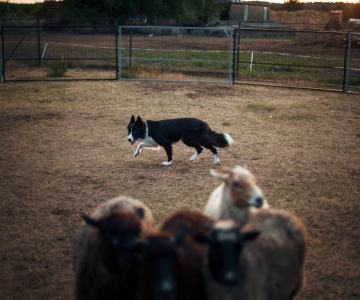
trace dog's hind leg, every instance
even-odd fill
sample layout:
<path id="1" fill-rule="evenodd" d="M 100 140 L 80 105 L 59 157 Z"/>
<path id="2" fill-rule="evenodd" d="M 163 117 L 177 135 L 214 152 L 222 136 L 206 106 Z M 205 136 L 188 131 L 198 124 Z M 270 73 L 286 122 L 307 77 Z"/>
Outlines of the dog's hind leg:
<path id="1" fill-rule="evenodd" d="M 165 150 L 168 157 L 168 161 L 161 163 L 164 165 L 170 165 L 172 161 L 173 155 L 173 149 L 171 144 L 166 144 L 163 146 Z"/>
<path id="2" fill-rule="evenodd" d="M 202 147 L 201 147 L 197 145 L 196 146 L 192 146 L 198 151 L 190 158 L 190 161 L 194 161 L 197 157 L 202 151 L 203 150 Z"/>
<path id="3" fill-rule="evenodd" d="M 196 143 L 191 139 L 189 135 L 183 135 L 182 139 L 183 143 L 189 147 L 195 148 L 197 152 L 190 158 L 190 161 L 194 161 L 197 157 L 202 151 L 203 150 L 201 146 Z"/>
<path id="4" fill-rule="evenodd" d="M 208 149 L 212 152 L 214 156 L 214 160 L 213 164 L 216 165 L 220 163 L 220 161 L 218 157 L 216 148 L 211 144 L 208 144 L 203 146 Z"/>

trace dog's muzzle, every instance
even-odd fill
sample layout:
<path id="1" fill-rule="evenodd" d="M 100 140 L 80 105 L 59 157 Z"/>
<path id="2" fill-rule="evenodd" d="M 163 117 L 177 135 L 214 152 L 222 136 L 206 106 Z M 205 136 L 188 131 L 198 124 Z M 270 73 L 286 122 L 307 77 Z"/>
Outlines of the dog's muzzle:
<path id="1" fill-rule="evenodd" d="M 129 142 L 131 142 L 131 145 L 134 145 L 137 139 L 133 140 L 132 139 L 128 139 Z"/>

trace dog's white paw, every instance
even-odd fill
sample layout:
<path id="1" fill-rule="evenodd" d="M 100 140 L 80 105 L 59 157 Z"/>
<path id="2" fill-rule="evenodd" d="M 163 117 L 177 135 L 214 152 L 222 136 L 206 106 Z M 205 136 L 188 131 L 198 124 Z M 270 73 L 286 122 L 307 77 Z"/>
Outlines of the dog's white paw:
<path id="1" fill-rule="evenodd" d="M 220 160 L 216 160 L 212 163 L 215 165 L 219 164 L 220 162 Z"/>
<path id="2" fill-rule="evenodd" d="M 164 162 L 161 164 L 167 166 L 171 164 L 171 160 L 170 162 L 166 161 L 167 162 Z"/>
<path id="3" fill-rule="evenodd" d="M 199 153 L 195 153 L 190 159 L 190 161 L 193 161 L 197 158 L 198 154 Z"/>
<path id="4" fill-rule="evenodd" d="M 134 157 L 137 157 L 139 154 L 140 153 L 136 151 L 134 154 Z"/>

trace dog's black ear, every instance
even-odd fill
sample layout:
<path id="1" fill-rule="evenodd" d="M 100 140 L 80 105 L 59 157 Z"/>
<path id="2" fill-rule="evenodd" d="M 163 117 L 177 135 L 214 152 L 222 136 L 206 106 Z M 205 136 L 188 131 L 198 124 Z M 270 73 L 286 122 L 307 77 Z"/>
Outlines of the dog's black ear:
<path id="1" fill-rule="evenodd" d="M 134 114 L 131 118 L 130 123 L 135 123 L 135 119 Z"/>
<path id="2" fill-rule="evenodd" d="M 142 125 L 142 120 L 140 116 L 138 116 L 136 122 L 137 125 Z"/>

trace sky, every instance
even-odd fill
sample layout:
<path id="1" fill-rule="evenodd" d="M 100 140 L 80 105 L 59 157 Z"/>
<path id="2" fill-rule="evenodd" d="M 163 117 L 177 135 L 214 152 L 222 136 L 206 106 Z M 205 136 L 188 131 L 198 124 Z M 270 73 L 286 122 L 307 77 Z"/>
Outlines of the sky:
<path id="1" fill-rule="evenodd" d="M 44 1 L 34 0 L 9 0 L 11 4 L 12 3 L 37 3 L 42 2 Z M 305 0 L 299 0 L 302 2 L 340 2 L 342 1 L 336 0 L 309 0 L 311 1 Z M 283 0 L 267 0 L 269 1 L 264 0 L 267 2 L 274 3 L 282 3 L 285 1 Z M 342 2 L 353 3 L 359 3 L 359 0 L 343 0 Z M 262 2 L 264 1 L 260 1 L 258 2 Z M 1 0 L 3 1 L 5 0 Z M 255 0 L 251 0 L 253 1 Z"/>

